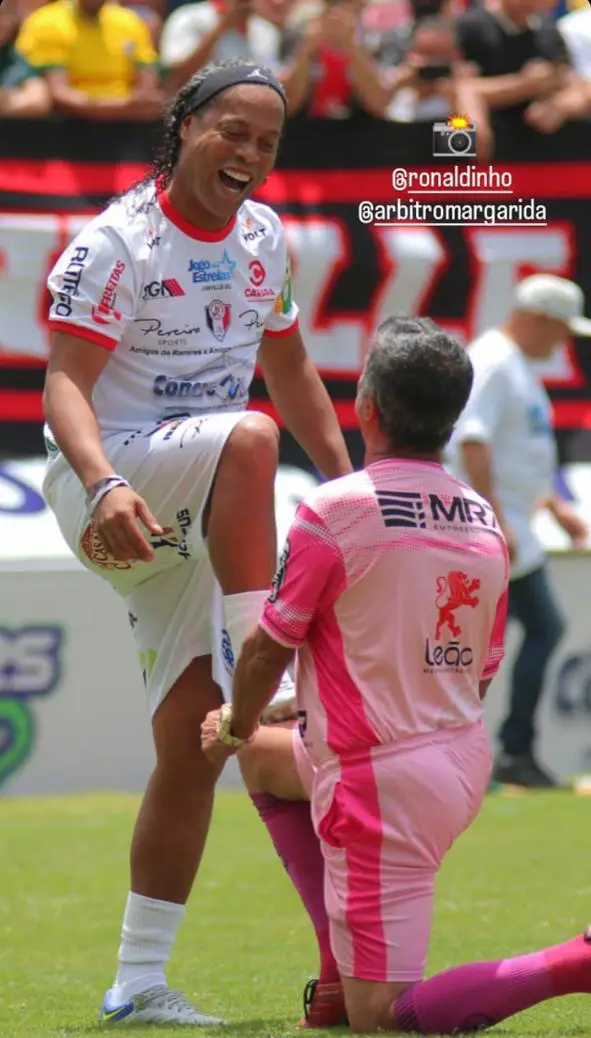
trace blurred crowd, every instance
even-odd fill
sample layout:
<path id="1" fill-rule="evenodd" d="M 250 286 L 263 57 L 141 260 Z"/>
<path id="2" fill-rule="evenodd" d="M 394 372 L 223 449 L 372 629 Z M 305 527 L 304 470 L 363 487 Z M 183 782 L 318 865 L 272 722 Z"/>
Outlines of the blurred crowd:
<path id="1" fill-rule="evenodd" d="M 572 0 L 570 7 L 552 0 L 196 0 L 50 0 L 4 0 L 0 7 L 0 117 L 37 118 L 57 113 L 93 121 L 151 121 L 158 118 L 167 99 L 209 60 L 243 56 L 274 69 L 285 85 L 291 117 L 343 120 L 363 112 L 374 118 L 406 123 L 444 119 L 456 111 L 477 124 L 482 159 L 493 154 L 493 121 L 498 112 L 525 122 L 539 133 L 553 134 L 567 121 L 591 118 L 591 8 L 586 0 Z"/>

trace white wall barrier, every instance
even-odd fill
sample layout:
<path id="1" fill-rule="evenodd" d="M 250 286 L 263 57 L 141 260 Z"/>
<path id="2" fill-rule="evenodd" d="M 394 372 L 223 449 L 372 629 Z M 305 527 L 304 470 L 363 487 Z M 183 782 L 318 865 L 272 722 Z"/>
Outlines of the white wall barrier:
<path id="1" fill-rule="evenodd" d="M 153 761 L 143 687 L 124 605 L 106 583 L 87 573 L 71 556 L 39 494 L 43 470 L 41 460 L 0 465 L 0 795 L 36 795 L 89 790 L 141 790 Z M 551 575 L 569 624 L 569 632 L 551 668 L 541 716 L 541 754 L 544 761 L 562 775 L 591 771 L 591 634 L 587 601 L 591 584 L 591 554 L 574 555 L 556 551 L 550 558 Z M 298 470 L 282 469 L 277 484 L 277 512 L 280 537 L 284 535 L 299 500 L 315 485 L 312 477 Z M 497 726 L 506 702 L 506 667 L 489 692 L 487 712 L 492 731 Z M 560 540 L 546 518 L 539 519 L 548 542 L 560 545 Z M 515 632 L 510 631 L 508 640 L 509 660 L 514 654 Z M 236 781 L 236 768 L 229 767 L 225 781 Z"/>
<path id="2" fill-rule="evenodd" d="M 0 465 L 0 795 L 36 795 L 88 790 L 142 790 L 153 761 L 143 684 L 125 607 L 107 583 L 88 573 L 71 555 L 52 516 L 39 493 L 44 473 L 42 459 Z M 276 483 L 276 513 L 279 537 L 282 542 L 299 502 L 316 484 L 315 478 L 301 470 L 281 466 Z M 231 761 L 225 775 L 226 781 L 237 781 L 237 772 Z"/>

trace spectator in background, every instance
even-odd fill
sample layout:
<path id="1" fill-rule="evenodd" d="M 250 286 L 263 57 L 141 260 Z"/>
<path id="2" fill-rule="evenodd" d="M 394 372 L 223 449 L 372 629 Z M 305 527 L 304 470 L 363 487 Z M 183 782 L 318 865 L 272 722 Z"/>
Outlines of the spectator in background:
<path id="1" fill-rule="evenodd" d="M 257 15 L 254 0 L 201 0 L 201 2 L 185 4 L 174 11 L 165 23 L 161 40 L 161 59 L 170 89 L 175 92 L 208 62 L 239 58 L 252 61 L 276 70 L 279 58 L 281 37 L 280 29 L 266 18 Z"/>
<path id="2" fill-rule="evenodd" d="M 14 42 L 18 34 L 19 20 L 16 0 L 5 0 L 0 7 L 0 118 L 42 118 L 51 111 L 51 102 L 48 88 L 43 78 L 14 50 Z"/>
<path id="3" fill-rule="evenodd" d="M 521 125 L 530 105 L 540 99 L 547 99 L 569 85 L 574 78 L 566 45 L 555 24 L 545 17 L 548 7 L 547 0 L 495 0 L 494 6 L 472 10 L 459 17 L 457 24 L 458 42 L 465 60 L 474 64 L 478 72 L 476 86 L 482 105 L 479 112 L 480 122 L 488 134 L 492 133 L 495 118 L 501 111 L 505 121 L 507 117 L 517 119 L 517 128 Z"/>
<path id="4" fill-rule="evenodd" d="M 382 40 L 372 54 L 367 43 L 361 17 L 365 0 L 324 0 L 323 4 L 304 26 L 284 34 L 283 49 L 284 66 L 281 77 L 288 98 L 289 114 L 294 115 L 304 110 L 310 118 L 331 118 L 344 119 L 357 112 L 363 111 L 377 118 L 382 118 L 392 93 L 384 75 L 385 56 L 382 50 Z"/>
<path id="5" fill-rule="evenodd" d="M 158 51 L 160 39 L 165 13 L 165 4 L 160 0 L 117 0 L 121 5 L 131 10 L 139 16 L 145 23 L 149 30 L 152 43 L 156 51 Z"/>
<path id="6" fill-rule="evenodd" d="M 458 10 L 455 0 L 411 0 L 409 7 L 410 13 L 410 19 L 405 19 L 388 33 L 388 58 L 393 66 L 400 66 L 407 57 L 413 36 L 418 26 L 424 21 L 436 18 L 453 19 Z"/>
<path id="7" fill-rule="evenodd" d="M 547 577 L 543 549 L 530 524 L 535 508 L 546 506 L 577 547 L 587 544 L 588 528 L 568 504 L 551 491 L 557 458 L 548 396 L 533 363 L 548 358 L 569 335 L 591 337 L 591 321 L 583 316 L 584 299 L 580 288 L 572 282 L 549 275 L 533 275 L 517 285 L 514 308 L 503 328 L 486 331 L 469 347 L 475 375 L 472 392 L 452 438 L 449 455 L 450 468 L 491 503 L 505 535 L 512 565 L 509 588 L 509 616 L 519 621 L 525 635 L 511 675 L 510 711 L 499 733 L 501 752 L 492 775 L 497 781 L 532 788 L 551 788 L 558 783 L 539 766 L 534 756 L 535 718 L 550 659 L 563 634 L 564 624 Z"/>
<path id="8" fill-rule="evenodd" d="M 24 22 L 15 45 L 20 56 L 45 75 L 54 105 L 60 111 L 75 117 L 104 122 L 125 121 L 150 121 L 160 117 L 162 106 L 162 95 L 158 85 L 157 59 L 146 23 L 133 11 L 106 0 L 54 0 L 28 16 Z"/>
<path id="9" fill-rule="evenodd" d="M 461 59 L 456 38 L 454 21 L 440 15 L 420 19 L 415 23 L 408 41 L 407 51 L 401 63 L 393 70 L 390 81 L 393 89 L 392 100 L 387 109 L 387 117 L 398 122 L 433 121 L 447 118 L 454 104 L 453 75 L 455 66 Z"/>
<path id="10" fill-rule="evenodd" d="M 587 7 L 588 0 L 558 0 L 552 11 L 552 17 L 558 19 L 570 13 Z"/>
<path id="11" fill-rule="evenodd" d="M 554 133 L 567 121 L 580 119 L 591 116 L 591 9 L 586 3 L 584 7 L 559 19 L 557 26 L 567 46 L 577 78 L 569 85 L 548 99 L 543 99 L 531 105 L 526 116 L 528 123 L 541 133 Z"/>

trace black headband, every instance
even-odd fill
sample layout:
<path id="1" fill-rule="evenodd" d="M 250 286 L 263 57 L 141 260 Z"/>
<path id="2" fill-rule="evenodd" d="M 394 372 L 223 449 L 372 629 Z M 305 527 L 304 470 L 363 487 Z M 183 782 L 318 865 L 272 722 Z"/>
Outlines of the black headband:
<path id="1" fill-rule="evenodd" d="M 244 64 L 239 66 L 221 68 L 211 73 L 191 91 L 185 102 L 182 118 L 194 112 L 219 93 L 239 84 L 246 84 L 267 86 L 274 90 L 281 98 L 284 104 L 286 103 L 284 91 L 280 83 L 272 73 L 264 70 L 257 66 Z"/>

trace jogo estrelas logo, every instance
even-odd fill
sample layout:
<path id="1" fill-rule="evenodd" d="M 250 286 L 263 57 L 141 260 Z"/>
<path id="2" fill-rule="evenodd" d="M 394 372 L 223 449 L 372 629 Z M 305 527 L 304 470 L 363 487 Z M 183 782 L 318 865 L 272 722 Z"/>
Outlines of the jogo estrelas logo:
<path id="1" fill-rule="evenodd" d="M 61 627 L 40 625 L 17 628 L 0 628 L 0 786 L 28 760 L 35 745 L 36 729 L 35 719 L 29 702 L 35 697 L 48 695 L 57 687 L 61 674 L 61 659 L 64 633 Z"/>

